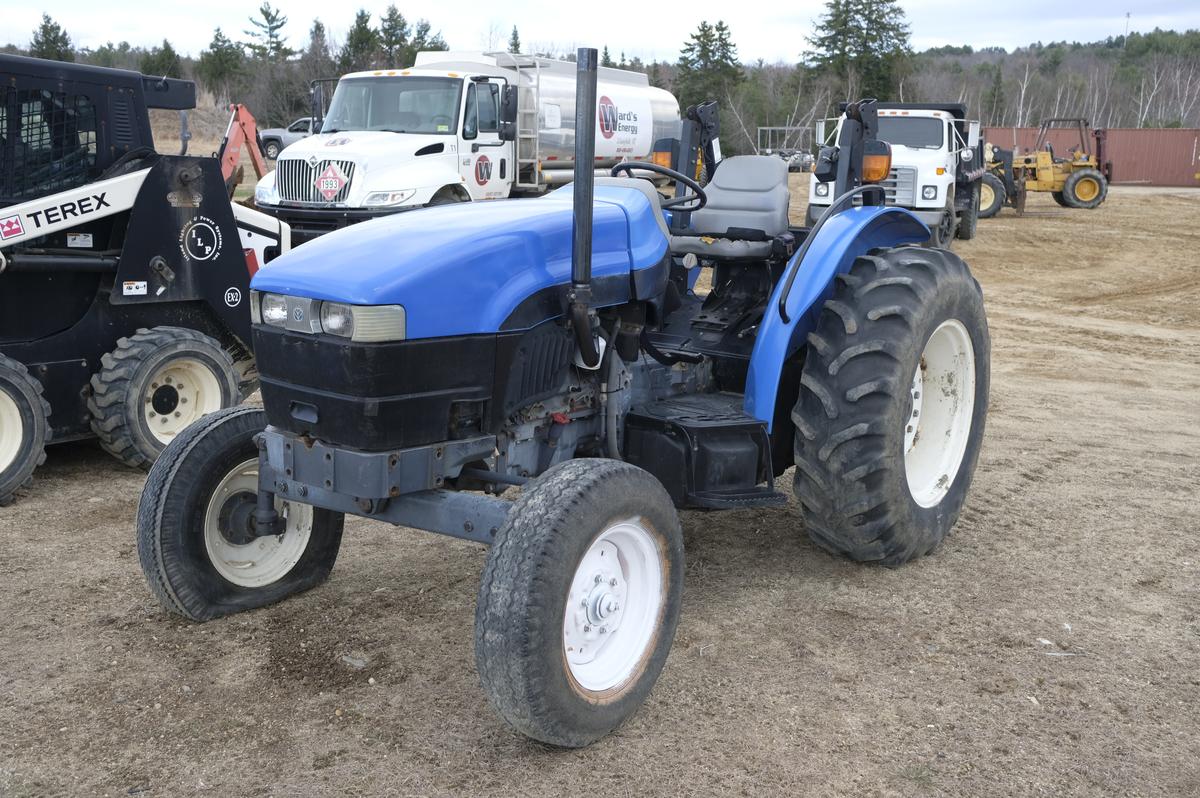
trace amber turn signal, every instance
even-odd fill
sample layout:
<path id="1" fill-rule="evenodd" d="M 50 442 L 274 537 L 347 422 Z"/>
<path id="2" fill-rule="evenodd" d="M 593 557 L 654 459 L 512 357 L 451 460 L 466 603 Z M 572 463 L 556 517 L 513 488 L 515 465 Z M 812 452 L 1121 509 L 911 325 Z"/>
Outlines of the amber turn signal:
<path id="1" fill-rule="evenodd" d="M 665 150 L 660 151 L 654 151 L 652 154 L 652 163 L 661 167 L 669 169 L 672 167 L 672 152 Z"/>
<path id="2" fill-rule="evenodd" d="M 870 140 L 865 143 L 862 165 L 862 183 L 879 183 L 888 177 L 891 167 L 891 152 L 890 145 L 886 142 L 878 140 Z"/>

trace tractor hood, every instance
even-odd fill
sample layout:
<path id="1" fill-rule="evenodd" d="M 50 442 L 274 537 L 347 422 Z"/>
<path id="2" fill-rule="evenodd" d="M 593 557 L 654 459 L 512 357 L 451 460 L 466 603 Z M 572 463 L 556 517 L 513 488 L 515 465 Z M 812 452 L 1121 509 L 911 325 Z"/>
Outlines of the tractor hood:
<path id="1" fill-rule="evenodd" d="M 258 272 L 251 286 L 256 290 L 362 305 L 398 304 L 405 306 L 409 339 L 485 333 L 530 327 L 563 314 L 565 291 L 570 282 L 573 223 L 572 192 L 568 186 L 543 198 L 442 206 L 402 213 L 363 223 L 323 236 L 278 258 Z M 636 189 L 601 185 L 595 192 L 592 267 L 596 305 L 621 303 L 631 298 L 636 273 L 660 265 L 669 245 L 647 197 Z"/>

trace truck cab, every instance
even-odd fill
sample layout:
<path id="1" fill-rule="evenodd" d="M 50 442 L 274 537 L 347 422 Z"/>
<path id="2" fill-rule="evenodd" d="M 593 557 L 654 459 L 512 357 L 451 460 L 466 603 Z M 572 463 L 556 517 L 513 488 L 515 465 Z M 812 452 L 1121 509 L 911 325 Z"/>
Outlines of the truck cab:
<path id="1" fill-rule="evenodd" d="M 255 194 L 256 207 L 290 223 L 297 244 L 355 222 L 431 205 L 506 198 L 516 193 L 538 194 L 570 180 L 574 137 L 574 64 L 503 53 L 419 53 L 414 68 L 351 73 L 339 80 L 317 134 L 294 143 L 279 154 L 275 170 L 258 182 Z M 679 122 L 678 105 L 668 93 L 650 87 L 644 74 L 602 68 L 597 126 L 597 169 L 609 167 L 621 160 L 648 157 L 656 137 L 676 132 Z"/>
<path id="2" fill-rule="evenodd" d="M 878 113 L 878 138 L 889 143 L 892 151 L 891 173 L 883 183 L 887 204 L 908 209 L 930 228 L 932 244 L 947 248 L 955 237 L 965 239 L 973 237 L 979 206 L 979 185 L 984 171 L 979 122 L 966 120 L 966 107 L 961 104 L 902 104 L 880 103 Z M 809 204 L 805 221 L 811 226 L 833 201 L 833 184 L 820 182 L 814 173 L 810 178 Z M 844 111 L 841 117 L 817 121 L 816 141 L 826 141 L 837 136 L 845 119 Z"/>

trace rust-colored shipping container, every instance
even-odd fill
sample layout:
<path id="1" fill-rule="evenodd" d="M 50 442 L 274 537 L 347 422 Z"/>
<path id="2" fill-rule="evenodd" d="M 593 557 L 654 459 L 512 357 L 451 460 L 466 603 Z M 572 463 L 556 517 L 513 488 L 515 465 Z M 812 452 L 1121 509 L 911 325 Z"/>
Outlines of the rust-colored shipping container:
<path id="1" fill-rule="evenodd" d="M 1113 162 L 1113 183 L 1136 183 L 1165 186 L 1200 186 L 1200 129 L 1145 129 L 1111 128 L 1105 131 L 1105 160 Z M 1023 151 L 1031 150 L 1037 143 L 1038 128 L 989 127 L 984 130 L 984 139 L 1006 150 L 1017 146 Z M 1072 129 L 1053 129 L 1047 139 L 1056 152 L 1065 153 L 1073 146 L 1078 146 L 1078 133 Z M 1095 151 L 1094 133 L 1091 145 Z"/>

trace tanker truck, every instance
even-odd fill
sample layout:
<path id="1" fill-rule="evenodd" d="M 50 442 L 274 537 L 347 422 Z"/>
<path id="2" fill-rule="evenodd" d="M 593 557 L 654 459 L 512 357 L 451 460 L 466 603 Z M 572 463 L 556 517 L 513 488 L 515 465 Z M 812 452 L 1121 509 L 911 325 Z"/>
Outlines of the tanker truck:
<path id="1" fill-rule="evenodd" d="M 288 146 L 279 154 L 275 168 L 256 184 L 255 206 L 291 225 L 293 245 L 360 221 L 431 205 L 535 195 L 572 181 L 575 141 L 575 63 L 503 52 L 419 52 L 412 68 L 356 72 L 339 78 L 318 133 Z M 669 92 L 650 86 L 645 73 L 600 67 L 596 124 L 595 169 L 604 174 L 621 161 L 649 161 L 655 141 L 679 136 L 680 106 Z"/>

